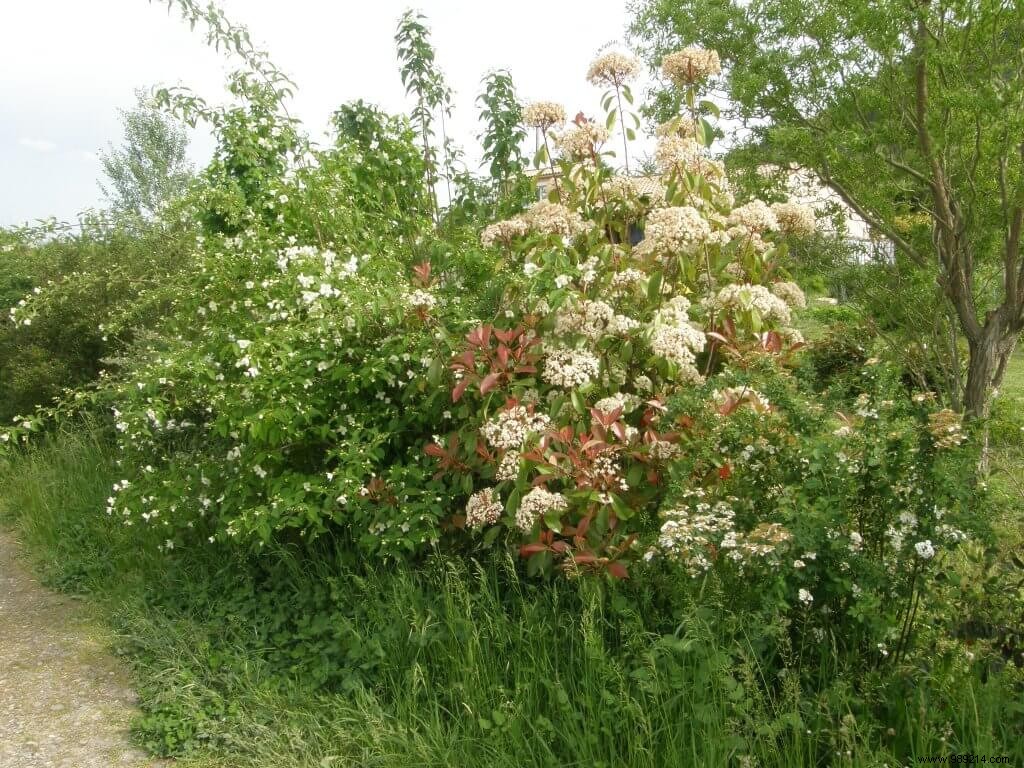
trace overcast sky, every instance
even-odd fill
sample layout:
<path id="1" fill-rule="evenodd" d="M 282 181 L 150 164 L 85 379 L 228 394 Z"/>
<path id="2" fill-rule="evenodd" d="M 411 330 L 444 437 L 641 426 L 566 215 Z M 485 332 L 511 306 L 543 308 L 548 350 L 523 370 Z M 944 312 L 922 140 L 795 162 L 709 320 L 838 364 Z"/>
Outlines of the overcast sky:
<path id="1" fill-rule="evenodd" d="M 52 216 L 72 221 L 80 210 L 103 203 L 96 183 L 101 173 L 97 152 L 121 136 L 118 109 L 132 106 L 135 89 L 160 84 L 185 84 L 209 100 L 222 101 L 224 75 L 230 68 L 219 54 L 206 47 L 200 30 L 192 31 L 164 3 L 141 0 L 35 0 L 5 3 L 0 40 L 0 226 Z M 625 0 L 522 0 L 513 3 L 491 0 L 423 0 L 411 4 L 428 15 L 439 62 L 456 94 L 453 133 L 470 158 L 479 158 L 475 100 L 483 73 L 496 67 L 511 70 L 522 99 L 549 99 L 564 102 L 570 115 L 582 109 L 592 116 L 599 111 L 600 92 L 584 81 L 587 66 L 600 46 L 623 39 L 628 19 Z M 399 78 L 392 39 L 397 18 L 410 3 L 406 0 L 220 0 L 231 20 L 248 25 L 254 39 L 299 86 L 291 112 L 303 120 L 312 136 L 321 136 L 331 112 L 343 102 L 361 97 L 395 113 L 409 110 Z M 195 163 L 202 166 L 212 146 L 208 136 L 196 135 L 191 150 Z"/>

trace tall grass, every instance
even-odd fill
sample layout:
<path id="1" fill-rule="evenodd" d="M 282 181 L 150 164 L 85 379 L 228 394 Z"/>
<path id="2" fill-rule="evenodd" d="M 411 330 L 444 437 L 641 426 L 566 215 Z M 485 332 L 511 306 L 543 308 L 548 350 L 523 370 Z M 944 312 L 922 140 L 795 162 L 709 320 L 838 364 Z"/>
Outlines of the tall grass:
<path id="1" fill-rule="evenodd" d="M 136 740 L 157 753 L 182 755 L 182 766 L 607 766 L 739 766 L 748 755 L 759 766 L 896 765 L 923 756 L 953 751 L 1020 755 L 1019 715 L 1006 708 L 1013 694 L 1002 681 L 962 677 L 904 689 L 845 678 L 838 659 L 780 677 L 781 660 L 766 654 L 784 628 L 745 626 L 742 617 L 729 617 L 718 600 L 698 605 L 668 584 L 613 585 L 593 579 L 544 583 L 522 580 L 513 561 L 434 558 L 418 566 L 365 567 L 326 542 L 318 552 L 277 551 L 250 558 L 220 549 L 158 554 L 146 537 L 103 514 L 104 500 L 117 474 L 116 461 L 95 429 L 64 432 L 0 468 L 0 502 L 4 521 L 15 527 L 48 584 L 90 595 L 104 609 L 135 672 L 143 710 L 135 725 Z M 954 742 L 942 742 L 947 721 L 955 734 Z"/>

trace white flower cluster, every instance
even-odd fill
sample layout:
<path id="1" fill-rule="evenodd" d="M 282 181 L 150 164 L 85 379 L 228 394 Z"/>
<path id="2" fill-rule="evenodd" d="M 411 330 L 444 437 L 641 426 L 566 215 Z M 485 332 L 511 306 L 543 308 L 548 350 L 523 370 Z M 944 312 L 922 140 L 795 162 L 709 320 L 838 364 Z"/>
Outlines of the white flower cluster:
<path id="1" fill-rule="evenodd" d="M 416 311 L 428 312 L 433 309 L 437 302 L 435 296 L 428 291 L 421 289 L 415 289 L 406 294 L 404 300 L 407 307 Z"/>
<path id="2" fill-rule="evenodd" d="M 661 513 L 665 521 L 661 527 L 656 548 L 666 555 L 680 561 L 692 576 L 696 577 L 710 569 L 712 562 L 710 558 L 713 551 L 727 534 L 734 532 L 734 512 L 731 506 L 725 502 L 718 502 L 713 506 L 705 502 L 698 502 L 693 513 L 687 508 L 670 509 Z M 657 552 L 648 552 L 648 558 L 653 557 Z"/>
<path id="3" fill-rule="evenodd" d="M 494 448 L 507 450 L 513 449 L 517 450 L 522 448 L 530 434 L 545 431 L 550 424 L 550 419 L 544 414 L 531 413 L 526 406 L 517 405 L 499 412 L 489 421 L 481 427 L 481 434 L 488 443 Z"/>
<path id="4" fill-rule="evenodd" d="M 619 86 L 635 78 L 640 73 L 640 65 L 636 58 L 617 52 L 610 52 L 599 57 L 591 63 L 587 73 L 587 81 L 596 86 L 605 85 L 613 87 Z"/>
<path id="5" fill-rule="evenodd" d="M 546 130 L 554 125 L 563 123 L 566 119 L 566 113 L 564 107 L 556 102 L 540 101 L 526 105 L 522 111 L 522 120 L 525 125 Z"/>
<path id="6" fill-rule="evenodd" d="M 611 281 L 610 289 L 612 296 L 620 296 L 643 285 L 648 277 L 642 272 L 634 268 L 628 268 L 614 274 Z"/>
<path id="7" fill-rule="evenodd" d="M 543 377 L 545 381 L 557 387 L 572 388 L 585 386 L 598 377 L 600 372 L 600 362 L 598 358 L 588 351 L 564 347 L 556 347 L 547 351 L 543 373 Z"/>
<path id="8" fill-rule="evenodd" d="M 806 308 L 806 298 L 804 293 L 797 283 L 786 281 L 780 281 L 770 285 L 770 290 L 792 308 Z"/>
<path id="9" fill-rule="evenodd" d="M 706 339 L 705 333 L 690 322 L 688 314 L 690 303 L 685 297 L 676 296 L 655 312 L 652 322 L 651 350 L 656 355 L 674 363 L 679 367 L 681 380 L 699 384 L 703 379 L 696 367 L 696 355 L 705 349 Z"/>
<path id="10" fill-rule="evenodd" d="M 516 515 L 516 524 L 523 532 L 529 532 L 540 518 L 550 512 L 560 512 L 566 510 L 568 505 L 566 499 L 562 494 L 555 492 L 550 492 L 545 488 L 538 486 L 529 491 L 522 499 Z"/>
<path id="11" fill-rule="evenodd" d="M 644 254 L 652 252 L 662 254 L 690 253 L 711 235 L 711 226 L 696 208 L 689 206 L 660 208 L 651 212 L 647 218 L 644 239 L 637 250 Z"/>
<path id="12" fill-rule="evenodd" d="M 789 306 L 780 298 L 774 294 L 765 286 L 747 283 L 743 284 L 736 283 L 724 286 L 709 302 L 710 306 L 716 309 L 723 310 L 756 311 L 763 321 L 776 322 L 785 325 L 790 323 L 791 317 Z"/>
<path id="13" fill-rule="evenodd" d="M 684 507 L 664 511 L 661 516 L 666 519 L 660 530 L 656 549 L 647 553 L 649 559 L 659 552 L 679 560 L 694 578 L 710 569 L 713 564 L 712 558 L 720 553 L 741 567 L 757 559 L 775 563 L 784 545 L 792 539 L 791 534 L 778 523 L 761 523 L 747 533 L 735 530 L 735 513 L 731 505 L 723 501 L 712 504 L 700 500 L 692 508 Z M 700 493 L 690 493 L 699 497 Z"/>
<path id="14" fill-rule="evenodd" d="M 555 144 L 565 157 L 577 160 L 591 158 L 600 147 L 609 137 L 609 132 L 605 127 L 595 123 L 589 121 L 581 123 L 573 124 L 555 137 Z"/>
<path id="15" fill-rule="evenodd" d="M 511 219 L 496 222 L 485 227 L 481 234 L 480 241 L 483 246 L 489 247 L 499 243 L 506 246 L 527 234 L 530 228 L 528 223 L 519 216 Z"/>
<path id="16" fill-rule="evenodd" d="M 473 494 L 469 499 L 466 506 L 466 526 L 470 528 L 478 528 L 496 523 L 500 518 L 503 512 L 503 504 L 495 497 L 493 488 L 488 488 Z"/>
<path id="17" fill-rule="evenodd" d="M 518 477 L 521 457 L 519 451 L 513 450 L 509 450 L 502 456 L 495 474 L 495 479 L 499 481 L 507 481 L 514 480 Z"/>
<path id="18" fill-rule="evenodd" d="M 619 409 L 625 414 L 633 411 L 640 404 L 640 399 L 635 395 L 627 393 L 617 393 L 598 400 L 595 404 L 595 408 L 600 411 L 607 414 Z"/>
<path id="19" fill-rule="evenodd" d="M 694 47 L 689 47 L 667 55 L 662 59 L 662 71 L 664 75 L 677 85 L 683 86 L 693 84 L 720 73 L 721 69 L 720 57 L 717 51 Z"/>
<path id="20" fill-rule="evenodd" d="M 539 233 L 560 235 L 564 237 L 572 238 L 582 233 L 585 228 L 583 220 L 579 213 L 571 210 L 561 204 L 544 201 L 540 201 L 530 206 L 522 215 L 523 219 L 532 230 Z"/>
<path id="21" fill-rule="evenodd" d="M 814 211 L 809 205 L 791 202 L 774 203 L 771 207 L 781 230 L 786 234 L 798 237 L 805 237 L 815 233 L 817 226 L 816 217 Z"/>
<path id="22" fill-rule="evenodd" d="M 556 336 L 579 334 L 591 341 L 597 341 L 606 336 L 622 336 L 638 328 L 640 324 L 631 318 L 617 314 L 613 308 L 604 301 L 585 299 L 571 302 L 559 309 L 556 315 L 554 332 Z"/>

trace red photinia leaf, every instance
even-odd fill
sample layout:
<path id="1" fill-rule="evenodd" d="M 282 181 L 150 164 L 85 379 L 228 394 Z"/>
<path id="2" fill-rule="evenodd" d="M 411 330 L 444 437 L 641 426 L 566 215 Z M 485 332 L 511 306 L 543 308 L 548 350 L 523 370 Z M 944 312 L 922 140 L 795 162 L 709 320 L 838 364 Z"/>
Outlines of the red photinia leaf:
<path id="1" fill-rule="evenodd" d="M 426 261 L 413 267 L 413 271 L 417 282 L 423 287 L 427 287 L 430 283 L 431 267 L 429 261 Z"/>
<path id="2" fill-rule="evenodd" d="M 620 562 L 611 562 L 607 564 L 607 572 L 613 577 L 617 579 L 627 579 L 629 576 L 626 566 Z"/>
<path id="3" fill-rule="evenodd" d="M 564 554 L 569 548 L 568 542 L 561 540 L 552 543 L 550 549 L 559 554 Z"/>
<path id="4" fill-rule="evenodd" d="M 731 476 L 732 472 L 731 464 L 727 463 L 718 469 L 718 474 L 719 478 L 724 480 L 729 478 Z"/>
<path id="5" fill-rule="evenodd" d="M 447 454 L 443 448 L 436 443 L 431 443 L 425 447 L 425 453 L 436 458 L 443 458 L 447 456 Z"/>
<path id="6" fill-rule="evenodd" d="M 469 378 L 463 377 L 456 385 L 452 392 L 452 398 L 453 402 L 459 402 L 470 382 Z"/>
<path id="7" fill-rule="evenodd" d="M 508 347 L 503 343 L 498 345 L 497 354 L 497 358 L 500 364 L 504 367 L 508 365 L 509 357 L 510 353 Z"/>
<path id="8" fill-rule="evenodd" d="M 597 556 L 592 553 L 585 552 L 574 555 L 573 559 L 578 564 L 591 564 L 597 561 Z"/>
<path id="9" fill-rule="evenodd" d="M 530 544 L 521 546 L 519 551 L 521 557 L 528 557 L 538 553 L 548 550 L 548 545 L 541 543 Z"/>
<path id="10" fill-rule="evenodd" d="M 467 350 L 452 362 L 452 367 L 456 369 L 463 368 L 470 370 L 475 369 L 476 360 L 475 355 L 472 350 Z"/>
<path id="11" fill-rule="evenodd" d="M 507 344 L 512 341 L 522 333 L 522 328 L 514 328 L 516 329 L 503 330 L 495 329 L 494 334 L 497 339 L 504 344 Z"/>
<path id="12" fill-rule="evenodd" d="M 479 387 L 481 395 L 487 394 L 491 390 L 495 388 L 502 377 L 502 373 L 498 372 L 493 372 L 486 375 L 481 382 Z"/>

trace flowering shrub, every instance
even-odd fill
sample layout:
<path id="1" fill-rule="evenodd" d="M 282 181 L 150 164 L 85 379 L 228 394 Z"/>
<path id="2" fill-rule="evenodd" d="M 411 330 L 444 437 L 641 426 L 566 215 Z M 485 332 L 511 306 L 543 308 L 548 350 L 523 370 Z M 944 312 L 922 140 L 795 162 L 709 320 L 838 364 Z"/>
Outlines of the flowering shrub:
<path id="1" fill-rule="evenodd" d="M 521 550 L 533 567 L 596 568 L 624 577 L 642 539 L 650 537 L 667 488 L 666 473 L 683 449 L 685 427 L 666 416 L 668 399 L 714 381 L 728 362 L 773 357 L 783 361 L 801 345 L 801 336 L 791 325 L 793 308 L 804 306 L 803 292 L 784 277 L 785 237 L 807 235 L 807 216 L 787 202 L 781 216 L 760 200 L 736 205 L 720 164 L 708 156 L 709 129 L 685 138 L 667 131 L 658 144 L 663 174 L 643 190 L 637 178 L 617 175 L 608 160 L 606 129 L 582 118 L 564 129 L 565 109 L 542 101 L 523 110 L 526 123 L 547 133 L 558 151 L 555 192 L 517 217 L 487 226 L 480 241 L 500 251 L 521 272 L 504 293 L 493 319 L 462 338 L 454 337 L 452 430 L 427 448 L 452 486 L 473 488 L 464 514 L 456 522 L 494 539 L 502 527 L 524 538 Z M 758 551 L 784 532 L 774 528 L 746 535 L 748 547 Z M 605 58 L 594 64 L 591 75 L 628 70 L 624 62 Z M 644 238 L 634 247 L 627 234 L 635 223 L 644 226 Z"/>

